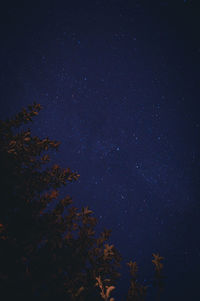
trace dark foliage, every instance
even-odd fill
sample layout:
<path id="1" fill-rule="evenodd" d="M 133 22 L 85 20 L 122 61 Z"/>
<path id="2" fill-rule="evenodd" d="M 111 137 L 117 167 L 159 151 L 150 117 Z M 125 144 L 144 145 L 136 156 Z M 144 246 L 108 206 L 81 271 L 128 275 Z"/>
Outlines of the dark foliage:
<path id="1" fill-rule="evenodd" d="M 119 276 L 118 272 L 121 256 L 114 246 L 107 243 L 111 232 L 105 229 L 98 238 L 95 233 L 95 228 L 97 221 L 90 209 L 86 207 L 79 210 L 74 206 L 71 197 L 59 198 L 59 188 L 68 183 L 75 181 L 79 178 L 79 174 L 68 168 L 62 168 L 56 164 L 51 165 L 50 158 L 47 152 L 51 149 L 58 149 L 59 142 L 50 140 L 49 138 L 41 139 L 36 136 L 32 136 L 30 129 L 20 130 L 18 128 L 31 121 L 34 116 L 38 114 L 41 109 L 40 104 L 35 104 L 21 111 L 15 118 L 0 122 L 0 156 L 1 172 L 0 181 L 1 189 L 0 212 L 0 288 L 1 300 L 58 300 L 115 300 L 109 296 L 114 289 Z M 138 284 L 136 278 L 137 264 L 130 262 L 131 282 L 127 300 L 143 300 L 146 288 Z M 162 267 L 160 261 L 161 257 L 155 254 L 154 259 L 158 286 Z"/>

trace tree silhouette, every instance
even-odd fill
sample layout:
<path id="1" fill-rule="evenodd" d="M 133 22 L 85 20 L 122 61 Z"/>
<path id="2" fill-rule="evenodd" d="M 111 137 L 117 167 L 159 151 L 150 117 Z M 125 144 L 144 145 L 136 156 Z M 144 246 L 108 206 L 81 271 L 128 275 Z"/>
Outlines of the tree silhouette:
<path id="1" fill-rule="evenodd" d="M 116 282 L 119 277 L 119 269 L 121 256 L 114 246 L 109 244 L 110 230 L 105 229 L 97 238 L 95 231 L 97 221 L 92 212 L 87 206 L 79 210 L 74 206 L 70 195 L 59 199 L 59 190 L 62 186 L 79 179 L 79 174 L 68 168 L 62 168 L 56 164 L 52 165 L 48 152 L 52 149 L 57 150 L 60 143 L 47 138 L 41 139 L 31 134 L 31 130 L 26 128 L 26 124 L 32 121 L 33 117 L 37 115 L 41 109 L 41 105 L 35 103 L 23 110 L 13 118 L 0 122 L 0 142 L 1 148 L 0 153 L 1 173 L 0 180 L 1 190 L 0 213 L 0 293 L 4 300 L 51 300 L 115 300 L 109 296 L 115 288 Z M 133 263 L 129 263 L 132 272 L 132 278 L 127 300 L 142 300 L 146 289 L 142 286 L 138 285 L 135 277 Z"/>

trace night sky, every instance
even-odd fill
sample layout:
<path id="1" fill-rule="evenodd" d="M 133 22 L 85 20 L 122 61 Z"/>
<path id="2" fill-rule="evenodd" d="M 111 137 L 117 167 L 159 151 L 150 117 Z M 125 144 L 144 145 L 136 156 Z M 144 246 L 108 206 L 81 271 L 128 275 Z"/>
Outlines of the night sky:
<path id="1" fill-rule="evenodd" d="M 0 117 L 4 119 L 13 115 L 35 101 L 44 107 L 32 126 L 34 134 L 62 142 L 57 154 L 52 153 L 52 158 L 63 167 L 69 167 L 81 174 L 80 180 L 62 191 L 72 196 L 77 207 L 89 205 L 99 220 L 98 229 L 108 228 L 112 230 L 111 242 L 118 248 L 123 257 L 122 279 L 117 288 L 118 301 L 124 296 L 128 286 L 128 268 L 124 263 L 133 260 L 139 264 L 141 279 L 149 283 L 153 277 L 152 252 L 159 252 L 164 258 L 165 289 L 162 300 L 196 300 L 200 299 L 199 285 L 200 251 L 199 229 L 200 223 L 199 196 L 198 185 L 200 178 L 199 136 L 200 130 L 199 108 L 200 28 L 200 9 L 196 1 L 141 1 L 111 0 L 67 1 L 50 3 L 43 1 L 10 2 L 0 10 L 1 19 L 0 76 L 1 106 Z M 149 291 L 149 300 L 154 300 Z"/>

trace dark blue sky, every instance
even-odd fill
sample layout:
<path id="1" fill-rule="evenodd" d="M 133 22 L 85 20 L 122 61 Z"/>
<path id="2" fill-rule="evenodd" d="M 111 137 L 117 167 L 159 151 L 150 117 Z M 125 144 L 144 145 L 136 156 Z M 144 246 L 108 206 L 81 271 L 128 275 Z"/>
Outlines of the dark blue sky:
<path id="1" fill-rule="evenodd" d="M 164 300 L 188 300 L 200 296 L 198 288 L 200 259 L 199 222 L 200 217 L 198 184 L 200 179 L 199 166 L 200 162 L 198 145 L 200 128 L 199 111 L 200 23 L 198 1 L 144 1 L 98 0 L 94 1 L 54 1 L 54 3 L 33 1 L 10 3 L 1 9 L 1 47 L 0 51 L 1 119 L 11 116 L 35 100 L 45 106 L 33 126 L 34 133 L 61 141 L 60 149 L 54 159 L 62 165 L 79 171 L 81 176 L 79 182 L 67 188 L 74 200 L 77 206 L 88 205 L 93 209 L 100 222 L 99 228 L 107 227 L 113 230 L 111 241 L 118 247 L 126 262 L 131 259 L 139 263 L 142 279 L 152 278 L 151 252 L 158 252 L 165 257 L 165 266 L 166 286 Z M 122 295 L 126 287 L 127 276 L 123 276 L 123 280 L 118 289 Z"/>

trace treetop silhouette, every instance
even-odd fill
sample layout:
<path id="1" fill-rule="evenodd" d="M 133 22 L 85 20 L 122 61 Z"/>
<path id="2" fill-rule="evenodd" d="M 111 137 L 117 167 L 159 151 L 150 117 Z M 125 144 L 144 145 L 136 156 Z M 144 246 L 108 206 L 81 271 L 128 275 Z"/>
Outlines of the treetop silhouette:
<path id="1" fill-rule="evenodd" d="M 51 164 L 51 159 L 48 150 L 57 150 L 60 143 L 47 137 L 43 139 L 32 135 L 30 129 L 24 129 L 24 125 L 30 122 L 42 109 L 41 105 L 35 103 L 22 111 L 13 118 L 0 122 L 0 151 L 1 173 L 0 179 L 1 187 L 0 216 L 0 294 L 5 296 L 2 300 L 13 300 L 13 298 L 21 300 L 103 300 L 115 300 L 111 296 L 120 275 L 119 271 L 121 256 L 113 244 L 109 244 L 110 230 L 104 229 L 98 237 L 95 232 L 97 221 L 92 211 L 86 206 L 80 210 L 73 205 L 71 197 L 67 195 L 63 198 L 59 198 L 59 190 L 62 186 L 78 180 L 79 174 L 68 167 L 63 168 L 56 164 Z M 129 265 L 131 273 L 131 284 L 128 294 L 127 300 L 143 300 L 146 290 L 144 286 L 138 284 L 136 277 L 137 267 L 136 263 L 130 262 Z M 156 267 L 157 277 L 161 275 L 162 266 L 160 262 L 162 258 L 155 255 L 153 263 Z"/>

